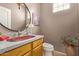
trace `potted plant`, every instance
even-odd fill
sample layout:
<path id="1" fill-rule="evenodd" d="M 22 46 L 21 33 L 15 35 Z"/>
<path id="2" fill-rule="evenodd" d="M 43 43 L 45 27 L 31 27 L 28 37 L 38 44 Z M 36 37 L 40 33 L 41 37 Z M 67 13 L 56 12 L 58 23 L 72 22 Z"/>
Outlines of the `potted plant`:
<path id="1" fill-rule="evenodd" d="M 69 56 L 74 55 L 76 54 L 75 51 L 75 47 L 78 46 L 78 37 L 74 35 L 70 36 L 69 35 L 66 39 L 65 37 L 64 43 L 65 41 L 65 47 L 67 55 L 71 55 Z"/>

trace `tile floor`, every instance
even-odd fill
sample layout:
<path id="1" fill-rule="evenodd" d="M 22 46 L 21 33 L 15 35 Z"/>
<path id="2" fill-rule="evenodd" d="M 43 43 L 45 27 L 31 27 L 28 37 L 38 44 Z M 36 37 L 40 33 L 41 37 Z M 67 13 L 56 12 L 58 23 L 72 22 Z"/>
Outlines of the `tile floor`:
<path id="1" fill-rule="evenodd" d="M 66 54 L 58 51 L 54 51 L 54 56 L 66 56 Z"/>

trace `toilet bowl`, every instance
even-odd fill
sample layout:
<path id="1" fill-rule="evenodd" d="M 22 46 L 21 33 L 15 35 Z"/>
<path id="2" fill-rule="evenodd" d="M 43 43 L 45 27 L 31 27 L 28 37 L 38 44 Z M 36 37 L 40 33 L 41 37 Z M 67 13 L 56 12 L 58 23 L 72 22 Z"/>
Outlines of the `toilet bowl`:
<path id="1" fill-rule="evenodd" d="M 54 48 L 55 47 L 51 44 L 47 43 L 43 43 L 43 51 L 44 49 L 43 55 L 46 56 L 53 56 Z"/>

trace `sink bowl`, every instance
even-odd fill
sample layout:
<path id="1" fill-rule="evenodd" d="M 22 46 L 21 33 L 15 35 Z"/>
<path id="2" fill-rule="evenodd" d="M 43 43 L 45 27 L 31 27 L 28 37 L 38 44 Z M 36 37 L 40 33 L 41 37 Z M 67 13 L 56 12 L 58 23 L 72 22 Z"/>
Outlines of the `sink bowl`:
<path id="1" fill-rule="evenodd" d="M 9 37 L 8 36 L 0 35 L 0 41 L 6 41 Z"/>
<path id="2" fill-rule="evenodd" d="M 24 36 L 11 38 L 6 41 L 13 42 L 21 41 L 26 40 L 34 37 L 36 36 L 27 35 L 29 36 Z"/>

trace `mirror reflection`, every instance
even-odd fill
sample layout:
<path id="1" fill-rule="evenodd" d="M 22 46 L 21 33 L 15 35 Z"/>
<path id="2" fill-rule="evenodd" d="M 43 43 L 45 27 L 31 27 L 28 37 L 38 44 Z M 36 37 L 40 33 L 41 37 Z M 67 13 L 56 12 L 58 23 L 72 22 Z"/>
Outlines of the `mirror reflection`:
<path id="1" fill-rule="evenodd" d="M 25 7 L 28 7 L 23 3 L 0 3 L 0 23 L 4 26 L 10 29 L 15 30 L 23 30 L 30 21 L 30 18 L 29 9 Z"/>

